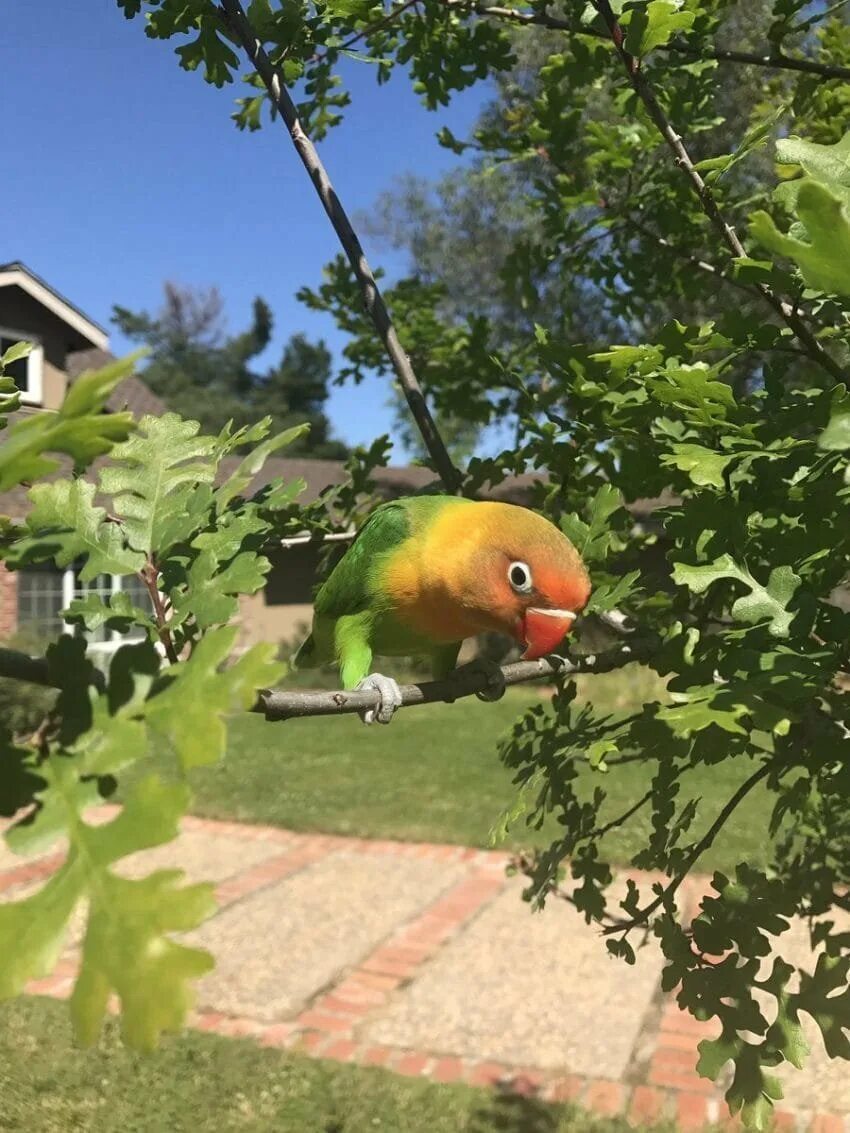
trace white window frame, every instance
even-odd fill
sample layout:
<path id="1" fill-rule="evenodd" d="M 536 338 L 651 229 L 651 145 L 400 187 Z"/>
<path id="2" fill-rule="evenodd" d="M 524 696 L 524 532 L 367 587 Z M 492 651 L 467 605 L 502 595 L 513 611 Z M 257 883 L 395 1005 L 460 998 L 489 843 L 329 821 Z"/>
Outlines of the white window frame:
<path id="1" fill-rule="evenodd" d="M 43 385 L 44 351 L 41 342 L 30 333 L 18 330 L 0 326 L 0 337 L 13 340 L 14 342 L 25 341 L 31 342 L 33 349 L 25 360 L 27 364 L 27 378 L 28 390 L 20 390 L 22 403 L 39 406 L 43 405 Z"/>
<path id="2" fill-rule="evenodd" d="M 109 637 L 102 641 L 90 641 L 86 636 L 86 652 L 96 653 L 112 656 L 122 645 L 141 640 L 143 638 L 132 638 L 113 629 L 109 631 Z M 67 610 L 75 596 L 76 586 L 75 572 L 72 566 L 63 570 L 62 581 L 62 594 L 63 610 Z M 110 579 L 110 588 L 113 595 L 123 589 L 123 578 L 119 575 L 111 574 Z M 73 635 L 76 629 L 75 625 L 66 621 L 64 624 L 66 632 Z"/>

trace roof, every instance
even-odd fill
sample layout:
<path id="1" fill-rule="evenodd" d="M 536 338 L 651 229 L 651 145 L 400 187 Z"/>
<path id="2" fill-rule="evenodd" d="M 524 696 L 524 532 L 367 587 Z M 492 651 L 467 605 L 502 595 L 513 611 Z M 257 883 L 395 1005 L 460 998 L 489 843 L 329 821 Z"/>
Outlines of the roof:
<path id="1" fill-rule="evenodd" d="M 159 416 L 166 412 L 166 405 L 145 383 L 141 378 L 131 375 L 119 384 L 107 400 L 106 406 L 108 411 L 115 412 L 129 410 L 137 419 L 147 414 Z M 66 368 L 71 383 L 84 372 L 102 368 L 117 359 L 108 351 L 97 347 L 87 350 L 75 352 L 67 356 Z"/>
<path id="2" fill-rule="evenodd" d="M 270 482 L 280 478 L 288 483 L 301 478 L 307 486 L 298 498 L 299 503 L 314 502 L 324 489 L 345 483 L 346 477 L 344 461 L 273 457 L 268 459 L 250 485 L 252 493 L 258 492 Z M 371 474 L 378 497 L 390 499 L 417 492 L 434 483 L 437 478 L 431 470 L 417 465 L 378 467 Z M 122 382 L 113 395 L 116 404 L 110 406 L 114 411 L 128 407 L 136 417 L 144 413 L 160 413 L 164 411 L 163 403 L 137 378 L 133 377 Z M 480 492 L 483 497 L 527 506 L 532 503 L 534 485 L 545 483 L 545 476 L 537 473 L 527 473 L 508 478 L 500 484 Z M 624 505 L 637 522 L 645 521 L 658 508 L 674 505 L 679 501 L 671 493 L 663 493 L 660 497 L 635 500 Z M 26 487 L 19 486 L 0 495 L 0 513 L 20 520 L 29 510 Z M 228 478 L 242 461 L 241 455 L 222 459 L 217 480 L 221 482 Z M 96 474 L 109 458 L 97 458 L 89 472 Z M 70 464 L 64 460 L 65 469 L 55 475 L 66 474 Z"/>
<path id="3" fill-rule="evenodd" d="M 21 260 L 0 264 L 0 287 L 9 286 L 17 286 L 71 327 L 94 347 L 105 350 L 108 343 L 108 333 L 80 309 L 29 268 Z"/>

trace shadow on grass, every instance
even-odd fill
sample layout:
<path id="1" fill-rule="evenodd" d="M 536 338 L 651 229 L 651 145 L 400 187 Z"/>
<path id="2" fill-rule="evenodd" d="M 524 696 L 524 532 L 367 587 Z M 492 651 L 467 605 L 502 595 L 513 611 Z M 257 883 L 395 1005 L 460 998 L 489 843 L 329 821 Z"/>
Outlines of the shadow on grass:
<path id="1" fill-rule="evenodd" d="M 556 1133 L 561 1125 L 561 1109 L 532 1096 L 501 1091 L 489 1097 L 471 1116 L 467 1133 Z"/>

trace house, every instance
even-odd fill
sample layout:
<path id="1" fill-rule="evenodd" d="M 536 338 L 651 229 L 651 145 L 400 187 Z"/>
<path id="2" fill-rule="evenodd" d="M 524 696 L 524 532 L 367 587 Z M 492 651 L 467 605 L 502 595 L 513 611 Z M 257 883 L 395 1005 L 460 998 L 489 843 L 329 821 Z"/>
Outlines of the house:
<path id="1" fill-rule="evenodd" d="M 58 408 L 71 384 L 82 372 L 103 366 L 112 359 L 106 331 L 20 261 L 0 265 L 0 352 L 23 338 L 35 344 L 30 356 L 11 365 L 9 372 L 22 391 L 22 407 L 12 418 Z M 74 599 L 92 591 L 107 595 L 120 589 L 129 592 L 138 606 L 148 607 L 148 595 L 141 581 L 132 577 L 104 576 L 84 584 L 73 566 L 63 571 L 48 563 L 11 572 L 0 564 L 0 640 L 16 639 L 33 645 L 56 636 L 65 628 L 61 613 Z M 292 642 L 310 622 L 312 593 L 317 573 L 319 546 L 302 545 L 269 552 L 273 566 L 263 592 L 242 599 L 239 616 L 242 645 L 261 640 Z M 253 484 L 256 491 L 278 476 L 288 481 L 303 479 L 307 486 L 301 498 L 305 503 L 316 499 L 324 488 L 345 481 L 344 464 L 338 461 L 271 458 Z M 136 376 L 131 376 L 115 389 L 106 408 L 113 411 L 128 409 L 137 417 L 163 414 L 167 406 Z M 387 499 L 414 492 L 433 480 L 433 473 L 419 466 L 381 468 L 373 475 L 379 495 Z M 0 495 L 0 513 L 21 521 L 28 511 L 27 487 L 21 486 Z M 518 477 L 494 492 L 494 497 L 523 502 L 533 477 Z M 94 649 L 109 653 L 127 638 L 105 628 L 90 635 Z M 225 475 L 239 462 L 234 458 L 222 468 Z"/>
<path id="2" fill-rule="evenodd" d="M 0 265 L 0 352 L 23 338 L 36 344 L 29 357 L 12 364 L 9 371 L 21 389 L 23 406 L 13 417 L 59 408 L 69 386 L 82 372 L 100 367 L 112 360 L 106 331 L 21 262 Z M 142 582 L 134 577 L 102 576 L 84 585 L 73 566 L 63 571 L 48 563 L 10 573 L 0 563 L 0 642 L 14 638 L 33 646 L 57 636 L 65 626 L 61 614 L 74 598 L 93 591 L 107 596 L 120 589 L 129 592 L 137 605 L 147 609 L 149 599 Z M 273 565 L 263 592 L 241 599 L 239 615 L 242 646 L 258 641 L 294 642 L 309 624 L 320 549 L 315 543 L 267 551 Z M 345 482 L 345 467 L 341 461 L 271 458 L 252 484 L 255 492 L 277 477 L 287 481 L 303 479 L 307 486 L 300 499 L 306 503 L 317 499 L 324 488 Z M 122 381 L 108 401 L 108 411 L 129 410 L 137 419 L 146 414 L 161 415 L 167 407 L 136 375 Z M 373 475 L 378 495 L 387 500 L 415 492 L 435 480 L 432 472 L 417 466 L 379 468 Z M 488 497 L 528 505 L 537 475 L 527 474 L 511 478 L 487 493 Z M 0 495 L 0 513 L 19 521 L 25 518 L 29 506 L 26 488 L 22 486 Z M 109 653 L 127 638 L 104 628 L 89 635 L 94 650 Z M 661 500 L 639 500 L 628 506 L 637 523 L 644 523 Z M 240 458 L 227 458 L 221 468 L 225 477 L 234 469 Z"/>
<path id="3" fill-rule="evenodd" d="M 106 331 L 60 293 L 20 261 L 0 265 L 0 354 L 12 343 L 25 339 L 35 344 L 29 356 L 12 364 L 7 370 L 21 391 L 22 407 L 11 419 L 59 408 L 71 383 L 84 371 L 100 367 L 111 359 Z M 10 573 L 0 565 L 0 639 L 52 637 L 60 633 L 64 625 L 60 614 L 72 598 L 92 589 L 108 592 L 120 588 L 129 590 L 138 602 L 148 598 L 140 580 L 103 577 L 84 587 L 73 567 L 63 571 L 49 564 Z M 166 407 L 138 378 L 132 375 L 118 386 L 109 400 L 108 410 L 128 409 L 137 417 L 147 413 L 161 414 Z M 0 495 L 0 513 L 20 521 L 28 509 L 26 488 L 21 487 Z M 111 644 L 114 636 L 107 630 L 95 635 L 103 647 Z"/>

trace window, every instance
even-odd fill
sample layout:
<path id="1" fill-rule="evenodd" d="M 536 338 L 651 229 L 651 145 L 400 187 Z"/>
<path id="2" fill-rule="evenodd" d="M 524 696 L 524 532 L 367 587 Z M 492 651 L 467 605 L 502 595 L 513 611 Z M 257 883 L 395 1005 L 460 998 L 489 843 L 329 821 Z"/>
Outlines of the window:
<path id="1" fill-rule="evenodd" d="M 5 375 L 12 378 L 21 393 L 23 402 L 41 405 L 42 399 L 43 349 L 30 333 L 2 328 L 0 332 L 0 356 L 12 345 L 22 341 L 33 342 L 33 349 L 28 356 L 17 360 L 5 368 Z"/>
<path id="2" fill-rule="evenodd" d="M 60 570 L 48 564 L 25 568 L 18 572 L 18 628 L 42 637 L 54 638 L 64 631 L 80 632 L 79 628 L 67 626 L 61 612 L 68 607 L 74 598 L 81 598 L 93 593 L 108 601 L 110 595 L 120 590 L 127 591 L 134 605 L 150 612 L 151 606 L 147 590 L 141 580 L 133 576 L 100 575 L 84 584 L 79 578 L 79 567 Z M 121 644 L 143 638 L 144 633 L 135 626 L 127 635 L 103 627 L 86 633 L 87 640 L 100 652 L 112 652 Z"/>

